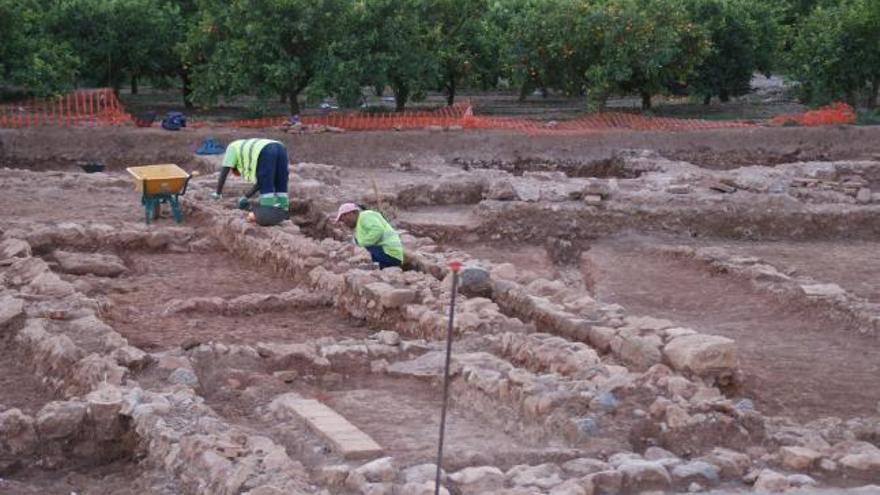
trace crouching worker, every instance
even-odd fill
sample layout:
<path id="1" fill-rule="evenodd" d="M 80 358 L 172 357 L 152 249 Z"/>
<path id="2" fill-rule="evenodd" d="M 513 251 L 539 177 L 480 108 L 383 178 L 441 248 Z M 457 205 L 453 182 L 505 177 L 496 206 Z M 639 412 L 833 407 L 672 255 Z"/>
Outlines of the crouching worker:
<path id="1" fill-rule="evenodd" d="M 249 205 L 248 199 L 260 192 L 259 205 L 263 207 L 275 207 L 287 212 L 289 208 L 288 181 L 289 175 L 287 149 L 282 143 L 268 139 L 253 138 L 234 141 L 227 146 L 216 191 L 210 195 L 214 199 L 220 199 L 227 178 L 230 171 L 235 175 L 240 175 L 245 182 L 255 183 L 254 187 L 237 201 L 239 208 L 247 209 Z"/>
<path id="2" fill-rule="evenodd" d="M 373 261 L 379 264 L 380 269 L 402 266 L 404 258 L 403 253 L 403 247 L 399 235 L 379 212 L 363 208 L 353 203 L 346 203 L 339 206 L 336 221 L 344 224 L 354 231 L 354 240 L 355 244 L 368 250 Z"/>

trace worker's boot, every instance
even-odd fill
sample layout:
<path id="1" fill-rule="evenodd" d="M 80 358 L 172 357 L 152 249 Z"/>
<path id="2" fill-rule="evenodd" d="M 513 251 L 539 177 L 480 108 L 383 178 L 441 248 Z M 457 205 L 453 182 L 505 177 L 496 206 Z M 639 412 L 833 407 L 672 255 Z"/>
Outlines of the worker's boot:
<path id="1" fill-rule="evenodd" d="M 273 195 L 262 195 L 259 200 L 259 205 L 262 207 L 272 207 L 276 206 L 277 198 Z"/>
<path id="2" fill-rule="evenodd" d="M 289 209 L 289 197 L 287 193 L 277 193 L 275 200 L 275 206 L 286 211 L 290 210 Z"/>

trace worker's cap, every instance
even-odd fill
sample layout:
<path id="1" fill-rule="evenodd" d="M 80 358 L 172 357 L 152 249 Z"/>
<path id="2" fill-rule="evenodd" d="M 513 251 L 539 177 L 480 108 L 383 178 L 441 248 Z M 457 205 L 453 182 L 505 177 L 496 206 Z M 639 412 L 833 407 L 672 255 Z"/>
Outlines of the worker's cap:
<path id="1" fill-rule="evenodd" d="M 336 222 L 339 222 L 342 217 L 348 213 L 361 211 L 360 207 L 354 203 L 345 203 L 339 206 L 336 218 Z"/>

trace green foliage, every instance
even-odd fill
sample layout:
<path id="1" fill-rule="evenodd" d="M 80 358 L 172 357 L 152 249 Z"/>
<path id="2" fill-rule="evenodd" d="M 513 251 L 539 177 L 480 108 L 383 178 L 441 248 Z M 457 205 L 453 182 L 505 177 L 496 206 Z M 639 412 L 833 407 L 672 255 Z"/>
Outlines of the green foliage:
<path id="1" fill-rule="evenodd" d="M 850 0 L 831 7 L 819 7 L 800 24 L 789 55 L 789 66 L 792 74 L 801 84 L 802 97 L 813 104 L 823 104 L 842 97 L 851 104 L 855 104 L 859 96 L 864 94 L 869 107 L 875 106 L 880 82 L 880 4 L 874 0 Z"/>
<path id="2" fill-rule="evenodd" d="M 0 86 L 5 85 L 22 87 L 32 94 L 39 96 L 54 94 L 72 87 L 76 79 L 79 61 L 70 45 L 55 38 L 47 29 L 45 18 L 46 5 L 36 0 L 0 0 L 0 31 L 4 39 L 0 43 Z"/>
<path id="3" fill-rule="evenodd" d="M 179 14 L 177 7 L 161 0 L 60 0 L 54 3 L 47 16 L 48 28 L 72 46 L 83 62 L 82 77 L 91 84 L 109 85 L 118 92 L 125 78 L 165 74 L 175 62 L 174 47 L 176 20 Z"/>
<path id="4" fill-rule="evenodd" d="M 689 85 L 690 93 L 704 97 L 706 102 L 713 96 L 719 96 L 722 101 L 727 101 L 730 97 L 743 95 L 749 92 L 752 75 L 758 71 L 769 74 L 781 37 L 778 20 L 780 13 L 764 0 L 689 0 L 687 5 L 693 19 L 698 20 L 707 31 L 711 40 L 711 49 L 708 55 L 698 67 Z"/>
<path id="5" fill-rule="evenodd" d="M 366 0 L 358 5 L 356 30 L 363 42 L 361 56 L 355 59 L 360 61 L 365 84 L 376 87 L 389 86 L 394 94 L 397 110 L 402 111 L 410 99 L 423 99 L 426 92 L 434 86 L 437 75 L 438 54 L 432 48 L 427 22 L 423 15 L 423 11 L 427 4 L 419 0 Z"/>
<path id="6" fill-rule="evenodd" d="M 705 30 L 690 18 L 685 8 L 684 0 L 611 0 L 598 13 L 593 30 L 596 36 L 601 42 L 597 63 L 588 70 L 588 80 L 600 99 L 611 90 L 620 93 L 637 93 L 641 95 L 643 109 L 651 109 L 651 97 L 671 87 L 684 85 L 708 54 L 711 47 L 711 42 Z"/>
<path id="7" fill-rule="evenodd" d="M 599 106 L 611 95 L 640 95 L 647 111 L 655 94 L 684 94 L 707 100 L 716 95 L 723 100 L 747 93 L 752 74 L 785 68 L 799 84 L 804 99 L 817 104 L 841 98 L 874 106 L 880 86 L 880 1 L 874 0 L 0 0 L 0 85 L 44 95 L 82 85 L 110 85 L 117 90 L 127 80 L 149 79 L 158 87 L 168 87 L 181 77 L 186 101 L 213 104 L 224 98 L 254 96 L 253 112 L 264 112 L 272 98 L 289 101 L 291 113 L 299 113 L 298 96 L 316 102 L 329 95 L 346 107 L 364 102 L 364 88 L 392 89 L 398 111 L 435 89 L 444 92 L 450 105 L 463 87 L 497 88 L 502 81 L 519 89 L 522 99 L 537 89 L 585 97 Z"/>
<path id="8" fill-rule="evenodd" d="M 485 71 L 485 67 L 477 67 L 478 63 L 491 61 L 493 48 L 484 34 L 486 27 L 482 21 L 488 8 L 488 0 L 427 0 L 421 8 L 425 13 L 423 19 L 427 29 L 427 37 L 437 59 L 440 82 L 443 90 L 447 96 L 447 104 L 453 105 L 458 86 L 467 77 Z"/>
<path id="9" fill-rule="evenodd" d="M 584 93 L 584 78 L 587 70 L 598 54 L 598 42 L 590 37 L 590 27 L 595 15 L 594 9 L 589 3 L 579 0 L 511 0 L 495 7 L 495 14 L 508 36 L 504 48 L 505 61 L 510 68 L 510 76 L 514 84 L 520 88 L 520 97 L 524 98 L 536 88 L 559 90 L 571 95 Z"/>
<path id="10" fill-rule="evenodd" d="M 299 113 L 298 97 L 316 77 L 333 42 L 340 37 L 343 27 L 340 21 L 348 4 L 345 0 L 263 0 L 243 1 L 201 0 L 199 4 L 199 17 L 190 33 L 189 46 L 182 49 L 186 62 L 194 65 L 192 77 L 195 84 L 194 99 L 207 103 L 215 102 L 218 97 L 253 94 L 261 100 L 280 95 L 289 99 L 291 114 Z"/>

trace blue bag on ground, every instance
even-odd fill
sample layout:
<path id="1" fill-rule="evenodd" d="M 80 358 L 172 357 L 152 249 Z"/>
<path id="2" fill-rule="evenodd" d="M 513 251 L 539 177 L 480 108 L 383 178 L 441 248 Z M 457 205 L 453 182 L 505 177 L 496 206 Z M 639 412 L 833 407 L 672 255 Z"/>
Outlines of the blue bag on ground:
<path id="1" fill-rule="evenodd" d="M 186 119 L 183 113 L 179 112 L 169 112 L 160 124 L 163 129 L 174 131 L 180 130 L 181 128 L 186 127 Z"/>
<path id="2" fill-rule="evenodd" d="M 220 154 L 225 151 L 225 147 L 215 142 L 214 139 L 209 137 L 202 144 L 196 151 L 196 154 L 203 155 L 209 155 Z"/>

